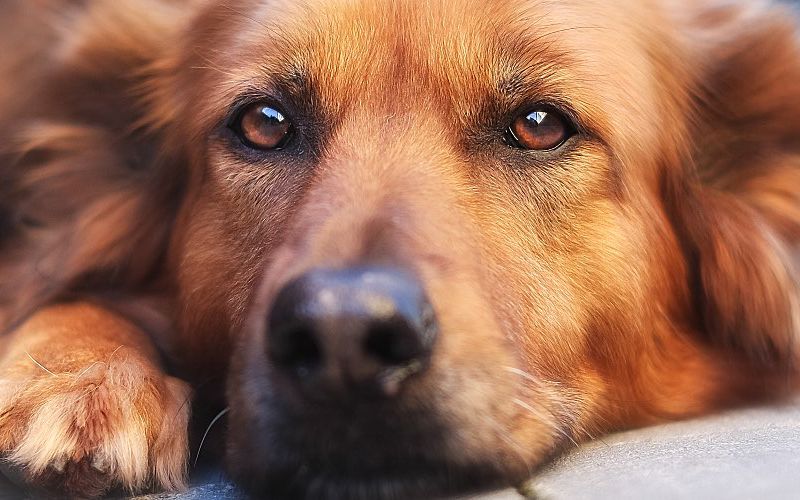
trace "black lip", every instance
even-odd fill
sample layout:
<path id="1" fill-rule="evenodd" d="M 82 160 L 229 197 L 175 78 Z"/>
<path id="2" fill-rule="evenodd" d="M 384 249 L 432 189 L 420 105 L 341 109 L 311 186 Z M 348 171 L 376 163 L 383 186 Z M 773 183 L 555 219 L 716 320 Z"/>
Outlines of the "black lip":
<path id="1" fill-rule="evenodd" d="M 270 500 L 299 499 L 340 500 L 363 500 L 446 498 L 454 495 L 475 494 L 515 484 L 516 478 L 494 466 L 487 464 L 456 465 L 452 463 L 410 463 L 404 468 L 370 472 L 351 470 L 346 472 L 332 467 L 313 467 L 296 463 L 269 464 L 264 474 L 258 477 L 233 477 L 254 497 Z"/>

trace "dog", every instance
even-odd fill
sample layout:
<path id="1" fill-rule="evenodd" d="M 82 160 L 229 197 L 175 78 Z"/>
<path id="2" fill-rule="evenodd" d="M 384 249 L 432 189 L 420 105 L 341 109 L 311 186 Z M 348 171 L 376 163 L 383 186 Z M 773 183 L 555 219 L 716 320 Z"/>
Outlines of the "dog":
<path id="1" fill-rule="evenodd" d="M 794 15 L 788 6 L 751 1 L 450 0 L 6 0 L 0 8 L 0 377 L 0 444 L 6 469 L 28 488 L 60 496 L 97 497 L 112 491 L 179 490 L 186 485 L 190 459 L 190 408 L 225 414 L 224 458 L 231 476 L 251 493 L 279 498 L 404 498 L 440 496 L 520 484 L 558 451 L 606 432 L 705 414 L 733 405 L 780 399 L 797 390 L 800 323 L 798 253 L 800 234 L 800 49 Z"/>

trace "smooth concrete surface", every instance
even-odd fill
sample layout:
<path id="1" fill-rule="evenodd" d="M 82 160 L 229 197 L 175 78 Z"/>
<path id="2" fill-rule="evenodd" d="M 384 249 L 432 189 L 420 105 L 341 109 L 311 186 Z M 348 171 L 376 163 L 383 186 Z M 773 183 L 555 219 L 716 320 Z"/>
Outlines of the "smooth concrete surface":
<path id="1" fill-rule="evenodd" d="M 720 415 L 606 436 L 558 459 L 531 481 L 529 490 L 539 499 L 589 500 L 594 499 L 636 500 L 641 499 L 653 500 L 692 499 L 715 500 L 800 499 L 800 400 L 790 405 L 732 411 Z"/>

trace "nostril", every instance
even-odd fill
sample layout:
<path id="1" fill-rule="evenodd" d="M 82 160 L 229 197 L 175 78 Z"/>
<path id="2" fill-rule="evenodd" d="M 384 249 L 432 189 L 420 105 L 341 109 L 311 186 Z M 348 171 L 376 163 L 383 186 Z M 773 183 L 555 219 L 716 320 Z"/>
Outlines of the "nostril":
<path id="1" fill-rule="evenodd" d="M 299 373 L 312 371 L 322 365 L 322 351 L 313 329 L 306 325 L 298 324 L 296 325 L 278 327 L 270 334 L 271 341 L 268 348 L 269 355 L 273 363 L 287 369 L 291 369 Z"/>
<path id="2" fill-rule="evenodd" d="M 398 366 L 406 364 L 418 358 L 421 353 L 421 346 L 419 342 L 419 338 L 411 328 L 402 320 L 393 319 L 389 321 L 374 325 L 368 329 L 363 342 L 363 348 L 366 354 L 386 366 Z"/>

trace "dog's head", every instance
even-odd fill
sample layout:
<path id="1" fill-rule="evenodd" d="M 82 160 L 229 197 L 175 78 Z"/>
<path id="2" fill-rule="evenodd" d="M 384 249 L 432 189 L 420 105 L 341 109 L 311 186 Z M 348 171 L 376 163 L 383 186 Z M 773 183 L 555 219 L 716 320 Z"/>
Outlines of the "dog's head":
<path id="1" fill-rule="evenodd" d="M 146 41 L 154 50 L 130 57 L 139 69 L 131 85 L 145 110 L 130 118 L 148 129 L 137 137 L 159 155 L 182 164 L 182 197 L 166 258 L 178 293 L 179 357 L 202 370 L 230 361 L 228 458 L 233 474 L 254 488 L 309 496 L 408 495 L 518 482 L 562 445 L 611 429 L 695 414 L 773 389 L 797 359 L 797 282 L 792 262 L 800 218 L 795 186 L 799 185 L 800 58 L 790 19 L 782 11 L 678 2 L 436 0 L 427 2 L 304 0 L 300 1 L 208 1 L 189 9 L 161 4 L 147 15 L 160 16 L 165 9 L 187 23 L 163 28 L 169 34 Z M 103 36 L 71 50 L 103 59 Z"/>

